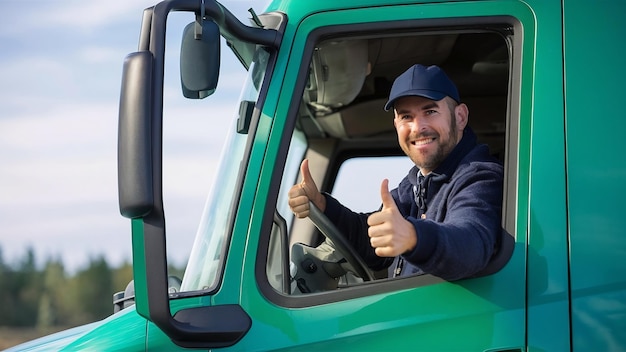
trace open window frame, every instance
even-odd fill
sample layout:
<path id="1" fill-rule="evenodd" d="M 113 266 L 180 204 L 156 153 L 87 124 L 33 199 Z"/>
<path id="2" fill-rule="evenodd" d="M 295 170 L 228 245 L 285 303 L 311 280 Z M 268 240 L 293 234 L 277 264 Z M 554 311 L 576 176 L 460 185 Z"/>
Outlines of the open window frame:
<path id="1" fill-rule="evenodd" d="M 314 66 L 315 54 L 322 43 L 346 40 L 375 39 L 388 40 L 410 37 L 431 37 L 457 35 L 492 35 L 500 38 L 502 47 L 506 49 L 504 62 L 497 56 L 492 62 L 476 60 L 474 70 L 506 70 L 498 73 L 500 79 L 505 78 L 504 87 L 500 89 L 497 104 L 502 118 L 481 122 L 493 125 L 502 139 L 496 152 L 503 162 L 505 171 L 502 224 L 507 236 L 500 245 L 501 259 L 478 276 L 485 276 L 495 274 L 507 263 L 516 241 L 517 197 L 520 106 L 520 90 L 522 34 L 521 25 L 515 18 L 508 16 L 484 17 L 371 23 L 323 27 L 311 33 L 308 38 L 285 129 L 278 158 L 274 170 L 275 180 L 269 193 L 268 206 L 257 254 L 256 273 L 257 281 L 263 294 L 278 305 L 288 307 L 305 307 L 410 288 L 416 288 L 445 281 L 431 275 L 425 275 L 373 281 L 315 294 L 294 295 L 290 277 L 289 250 L 294 241 L 290 233 L 304 231 L 301 227 L 312 226 L 295 224 L 306 220 L 294 220 L 291 214 L 278 210 L 282 198 L 286 197 L 287 186 L 298 183 L 299 171 L 293 169 L 294 161 L 309 158 L 313 175 L 321 191 L 332 190 L 339 168 L 344 161 L 357 157 L 368 156 L 403 155 L 397 144 L 393 124 L 389 121 L 389 130 L 378 135 L 335 137 L 330 143 L 328 139 L 334 133 L 342 133 L 332 130 L 333 122 L 322 120 L 335 113 L 343 114 L 342 120 L 358 117 L 356 108 L 352 117 L 346 113 L 350 104 L 357 102 L 362 105 L 361 112 L 371 108 L 372 104 L 382 102 L 379 107 L 382 117 L 384 113 L 382 106 L 388 92 L 366 101 L 363 95 L 364 87 L 352 102 L 330 108 L 330 112 L 318 114 L 314 111 L 303 117 L 302 106 L 310 97 L 303 99 L 311 85 L 311 72 Z M 478 86 L 482 83 L 460 78 L 453 70 L 449 70 L 445 63 L 441 65 L 459 87 L 462 101 L 467 102 L 470 108 L 470 126 L 477 128 L 472 118 L 480 116 L 481 109 L 489 107 L 487 103 L 476 103 L 480 96 L 471 96 L 472 84 Z M 299 131 L 305 135 L 306 148 L 293 146 L 297 134 L 292 131 Z M 269 266 L 282 272 L 278 279 L 268 279 Z M 478 132 L 479 142 L 492 137 L 491 131 Z M 394 144 L 389 143 L 389 133 L 393 133 Z M 480 47 L 466 50 L 480 52 Z M 450 51 L 450 57 L 461 54 Z M 425 59 L 419 63 L 428 64 L 430 60 Z M 368 144 L 367 150 L 358 146 Z M 397 68 L 404 71 L 409 66 Z M 372 203 L 372 210 L 379 206 Z M 319 133 L 308 132 L 317 129 Z"/>

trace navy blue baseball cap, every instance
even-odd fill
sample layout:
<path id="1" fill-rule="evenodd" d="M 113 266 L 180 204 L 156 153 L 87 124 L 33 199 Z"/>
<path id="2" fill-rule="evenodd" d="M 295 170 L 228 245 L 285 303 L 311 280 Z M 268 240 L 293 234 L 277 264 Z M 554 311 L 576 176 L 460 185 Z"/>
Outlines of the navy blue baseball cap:
<path id="1" fill-rule="evenodd" d="M 428 67 L 418 64 L 416 64 L 397 77 L 392 86 L 388 101 L 384 107 L 385 111 L 389 111 L 393 106 L 395 101 L 401 97 L 410 96 L 419 96 L 433 100 L 438 101 L 448 96 L 460 104 L 460 99 L 458 91 L 455 85 L 440 67 L 433 65 Z"/>

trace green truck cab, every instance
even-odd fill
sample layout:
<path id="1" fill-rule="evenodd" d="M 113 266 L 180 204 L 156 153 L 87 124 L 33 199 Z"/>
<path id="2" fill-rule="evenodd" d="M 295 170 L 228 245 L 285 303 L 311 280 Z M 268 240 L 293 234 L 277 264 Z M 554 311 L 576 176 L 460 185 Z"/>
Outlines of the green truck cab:
<path id="1" fill-rule="evenodd" d="M 262 14 L 251 13 L 251 23 L 244 25 L 216 0 L 169 0 L 145 10 L 138 51 L 126 57 L 121 94 L 119 132 L 119 193 L 121 214 L 131 219 L 134 285 L 117 297 L 119 311 L 102 321 L 17 346 L 17 350 L 288 350 L 424 350 L 503 351 L 626 350 L 626 269 L 621 259 L 626 255 L 625 217 L 626 175 L 626 118 L 619 107 L 626 81 L 624 27 L 619 22 L 626 12 L 626 3 L 611 1 L 488 0 L 484 1 L 348 0 L 272 1 Z M 394 78 L 415 63 L 438 64 L 458 85 L 461 98 L 470 108 L 469 125 L 504 165 L 503 236 L 489 266 L 476 277 L 450 282 L 428 274 L 394 279 L 367 270 L 322 213 L 296 220 L 287 205 L 287 190 L 299 181 L 299 165 L 306 157 L 320 190 L 360 201 L 361 193 L 377 194 L 382 176 L 407 172 L 410 167 L 398 146 L 391 116 L 383 107 Z M 180 55 L 183 95 L 196 103 L 196 113 L 208 119 L 225 119 L 212 109 L 214 93 L 232 78 L 219 75 L 220 34 L 247 75 L 211 194 L 208 198 L 182 283 L 168 278 L 166 241 L 176 241 L 176 236 L 165 232 L 167 203 L 163 199 L 163 120 L 175 125 L 177 116 L 167 115 L 164 105 L 165 32 L 170 12 L 189 12 L 190 26 L 172 29 L 184 33 Z M 363 204 L 365 210 L 376 210 L 380 203 Z"/>

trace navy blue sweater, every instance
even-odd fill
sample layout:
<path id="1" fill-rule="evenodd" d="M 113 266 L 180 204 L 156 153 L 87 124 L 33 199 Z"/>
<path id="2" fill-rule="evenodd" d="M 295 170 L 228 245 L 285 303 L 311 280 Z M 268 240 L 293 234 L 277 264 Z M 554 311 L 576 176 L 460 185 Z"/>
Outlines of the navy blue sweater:
<path id="1" fill-rule="evenodd" d="M 401 276 L 424 272 L 449 280 L 456 280 L 472 276 L 485 267 L 493 254 L 497 239 L 501 231 L 501 219 L 503 180 L 503 169 L 500 163 L 490 155 L 486 145 L 478 145 L 475 134 L 467 127 L 461 140 L 440 166 L 426 176 L 427 190 L 426 202 L 427 207 L 425 220 L 421 218 L 421 212 L 415 201 L 414 187 L 417 183 L 418 168 L 413 166 L 409 173 L 391 193 L 400 211 L 406 219 L 414 225 L 417 235 L 417 246 L 412 250 L 402 255 L 404 263 Z M 325 194 L 327 201 L 325 213 L 350 241 L 371 269 L 380 270 L 390 267 L 393 271 L 398 258 L 377 257 L 369 241 L 367 219 L 370 213 L 356 213 L 345 207 L 329 195 Z"/>

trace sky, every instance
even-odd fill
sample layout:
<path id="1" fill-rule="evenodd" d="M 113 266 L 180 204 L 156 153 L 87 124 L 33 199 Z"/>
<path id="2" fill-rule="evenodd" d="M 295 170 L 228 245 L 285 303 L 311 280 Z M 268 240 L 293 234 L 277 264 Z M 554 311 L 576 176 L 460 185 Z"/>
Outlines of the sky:
<path id="1" fill-rule="evenodd" d="M 60 259 L 69 273 L 86 268 L 91 260 L 103 256 L 112 267 L 131 261 L 131 221 L 120 215 L 118 205 L 117 172 L 117 129 L 120 87 L 124 57 L 137 49 L 143 8 L 154 5 L 156 0 L 95 1 L 73 0 L 0 0 L 0 255 L 5 264 L 17 264 L 24 259 L 28 249 L 32 249 L 40 265 L 51 259 Z M 215 94 L 203 100 L 189 100 L 182 97 L 177 62 L 182 27 L 194 19 L 191 14 L 173 13 L 168 21 L 164 97 L 164 203 L 166 222 L 168 260 L 179 267 L 185 266 L 207 196 L 210 191 L 230 122 L 237 113 L 237 103 L 245 74 L 231 52 L 223 44 L 220 80 Z M 344 204 L 357 211 L 370 211 L 379 208 L 380 180 L 390 178 L 390 185 L 397 184 L 411 165 L 407 157 L 384 167 L 371 168 L 371 162 L 357 165 L 345 178 L 339 178 L 335 186 L 344 190 L 335 194 Z M 223 4 L 236 16 L 247 23 L 251 6 L 258 13 L 263 13 L 267 0 L 223 0 Z M 372 186 L 364 193 L 364 185 Z"/>
<path id="2" fill-rule="evenodd" d="M 32 248 L 40 264 L 50 259 L 62 259 L 68 273 L 86 267 L 90 259 L 103 255 L 112 267 L 131 260 L 130 221 L 119 214 L 117 191 L 117 124 L 122 67 L 125 56 L 137 49 L 143 8 L 156 4 L 156 0 L 95 1 L 73 0 L 0 0 L 0 250 L 4 263 L 13 264 L 23 259 L 28 248 Z M 172 24 L 168 24 L 168 64 L 166 71 L 165 103 L 169 118 L 164 122 L 166 130 L 164 164 L 172 166 L 164 176 L 168 240 L 168 251 L 174 264 L 184 265 L 192 244 L 200 214 L 213 178 L 230 118 L 234 114 L 243 75 L 234 70 L 234 56 L 223 58 L 221 78 L 216 96 L 210 97 L 211 117 L 191 113 L 187 104 L 207 104 L 196 101 L 185 101 L 180 92 L 175 59 L 182 26 L 194 17 L 172 17 Z M 248 17 L 247 9 L 252 7 L 260 14 L 267 2 L 244 0 L 224 0 L 223 4 L 242 20 Z"/>

